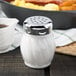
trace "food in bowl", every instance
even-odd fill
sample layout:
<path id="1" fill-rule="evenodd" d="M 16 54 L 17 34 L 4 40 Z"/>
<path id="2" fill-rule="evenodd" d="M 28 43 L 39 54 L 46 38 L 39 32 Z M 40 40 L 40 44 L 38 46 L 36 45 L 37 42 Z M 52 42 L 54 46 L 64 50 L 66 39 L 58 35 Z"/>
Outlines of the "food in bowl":
<path id="1" fill-rule="evenodd" d="M 28 0 L 14 0 L 16 1 L 12 1 L 11 4 L 17 5 L 17 6 L 29 8 L 33 9 L 44 10 L 48 10 L 46 9 L 50 10 L 54 10 L 58 11 L 59 10 L 59 6 L 58 5 L 54 3 L 50 3 L 43 5 L 43 3 L 40 3 L 36 4 L 38 3 L 34 4 L 36 3 L 26 2 Z M 42 5 L 41 6 L 41 4 L 42 4 Z"/>
<path id="2" fill-rule="evenodd" d="M 13 0 L 15 1 L 11 1 L 10 3 L 17 6 L 28 8 L 40 10 L 49 10 L 58 11 L 63 10 L 61 11 L 70 10 L 76 10 L 76 0 L 64 0 L 66 1 L 60 0 L 44 0 L 46 1 L 42 0 Z"/>

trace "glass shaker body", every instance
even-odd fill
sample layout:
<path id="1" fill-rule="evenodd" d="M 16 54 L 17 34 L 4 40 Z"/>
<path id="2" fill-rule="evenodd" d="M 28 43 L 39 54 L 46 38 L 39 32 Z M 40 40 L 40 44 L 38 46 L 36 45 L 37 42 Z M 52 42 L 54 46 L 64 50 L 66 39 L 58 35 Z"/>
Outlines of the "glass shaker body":
<path id="1" fill-rule="evenodd" d="M 26 33 L 28 32 L 25 32 L 22 38 L 20 47 L 21 49 L 22 56 L 25 64 L 26 65 L 32 68 L 44 68 L 50 65 L 53 58 L 55 51 L 55 47 L 56 49 L 54 39 L 52 31 L 52 29 L 51 28 L 53 27 L 49 26 L 52 27 L 48 30 L 50 31 L 51 29 L 51 32 L 50 32 L 46 34 L 44 32 L 46 32 L 45 28 L 44 30 L 45 31 L 39 34 L 41 35 L 36 34 L 40 32 L 38 32 L 40 27 L 41 30 L 40 26 L 39 29 L 37 26 L 37 30 L 35 26 L 34 31 L 35 33 L 34 34 L 30 33 L 32 34 L 27 34 L 31 32 Z M 51 24 L 52 26 L 52 23 Z"/>

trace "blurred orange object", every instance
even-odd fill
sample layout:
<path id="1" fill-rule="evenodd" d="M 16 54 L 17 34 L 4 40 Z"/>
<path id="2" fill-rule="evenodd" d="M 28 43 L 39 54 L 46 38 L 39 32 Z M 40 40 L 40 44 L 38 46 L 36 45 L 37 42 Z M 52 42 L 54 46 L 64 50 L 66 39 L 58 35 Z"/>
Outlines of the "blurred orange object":
<path id="1" fill-rule="evenodd" d="M 72 10 L 72 6 L 63 6 L 65 7 L 61 7 L 60 10 L 66 11 L 67 10 Z"/>
<path id="2" fill-rule="evenodd" d="M 76 10 L 76 0 L 68 0 L 63 2 L 59 5 L 60 7 L 60 9 L 64 11 L 65 10 Z"/>
<path id="3" fill-rule="evenodd" d="M 71 1 L 66 1 L 61 3 L 60 5 L 61 7 L 66 6 L 72 6 L 73 3 L 74 5 L 74 1 L 70 0 Z"/>
<path id="4" fill-rule="evenodd" d="M 73 4 L 72 7 L 73 10 L 76 10 L 76 4 Z"/>

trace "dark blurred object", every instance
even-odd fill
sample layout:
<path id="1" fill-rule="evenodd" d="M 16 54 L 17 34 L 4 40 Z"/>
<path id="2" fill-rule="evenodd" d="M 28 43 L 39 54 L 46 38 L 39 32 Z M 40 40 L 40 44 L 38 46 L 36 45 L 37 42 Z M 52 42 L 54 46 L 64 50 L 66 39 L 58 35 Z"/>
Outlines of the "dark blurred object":
<path id="1" fill-rule="evenodd" d="M 16 18 L 20 20 L 20 23 L 18 23 L 22 25 L 24 20 L 28 17 L 32 16 L 36 16 L 41 15 L 42 16 L 46 16 L 52 19 L 54 27 L 54 29 L 64 29 L 75 28 L 76 26 L 76 10 L 74 11 L 49 11 L 37 10 L 26 8 L 15 6 L 6 1 L 0 0 L 1 6 L 2 9 L 7 16 L 11 18 L 14 17 L 12 18 Z"/>

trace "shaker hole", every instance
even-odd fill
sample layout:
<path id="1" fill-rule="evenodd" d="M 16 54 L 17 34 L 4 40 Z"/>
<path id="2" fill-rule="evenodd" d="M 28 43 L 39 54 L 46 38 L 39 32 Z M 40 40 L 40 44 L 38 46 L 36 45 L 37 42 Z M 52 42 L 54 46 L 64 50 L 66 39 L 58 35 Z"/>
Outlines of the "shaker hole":
<path id="1" fill-rule="evenodd" d="M 24 24 L 27 24 L 27 22 L 24 22 Z"/>

